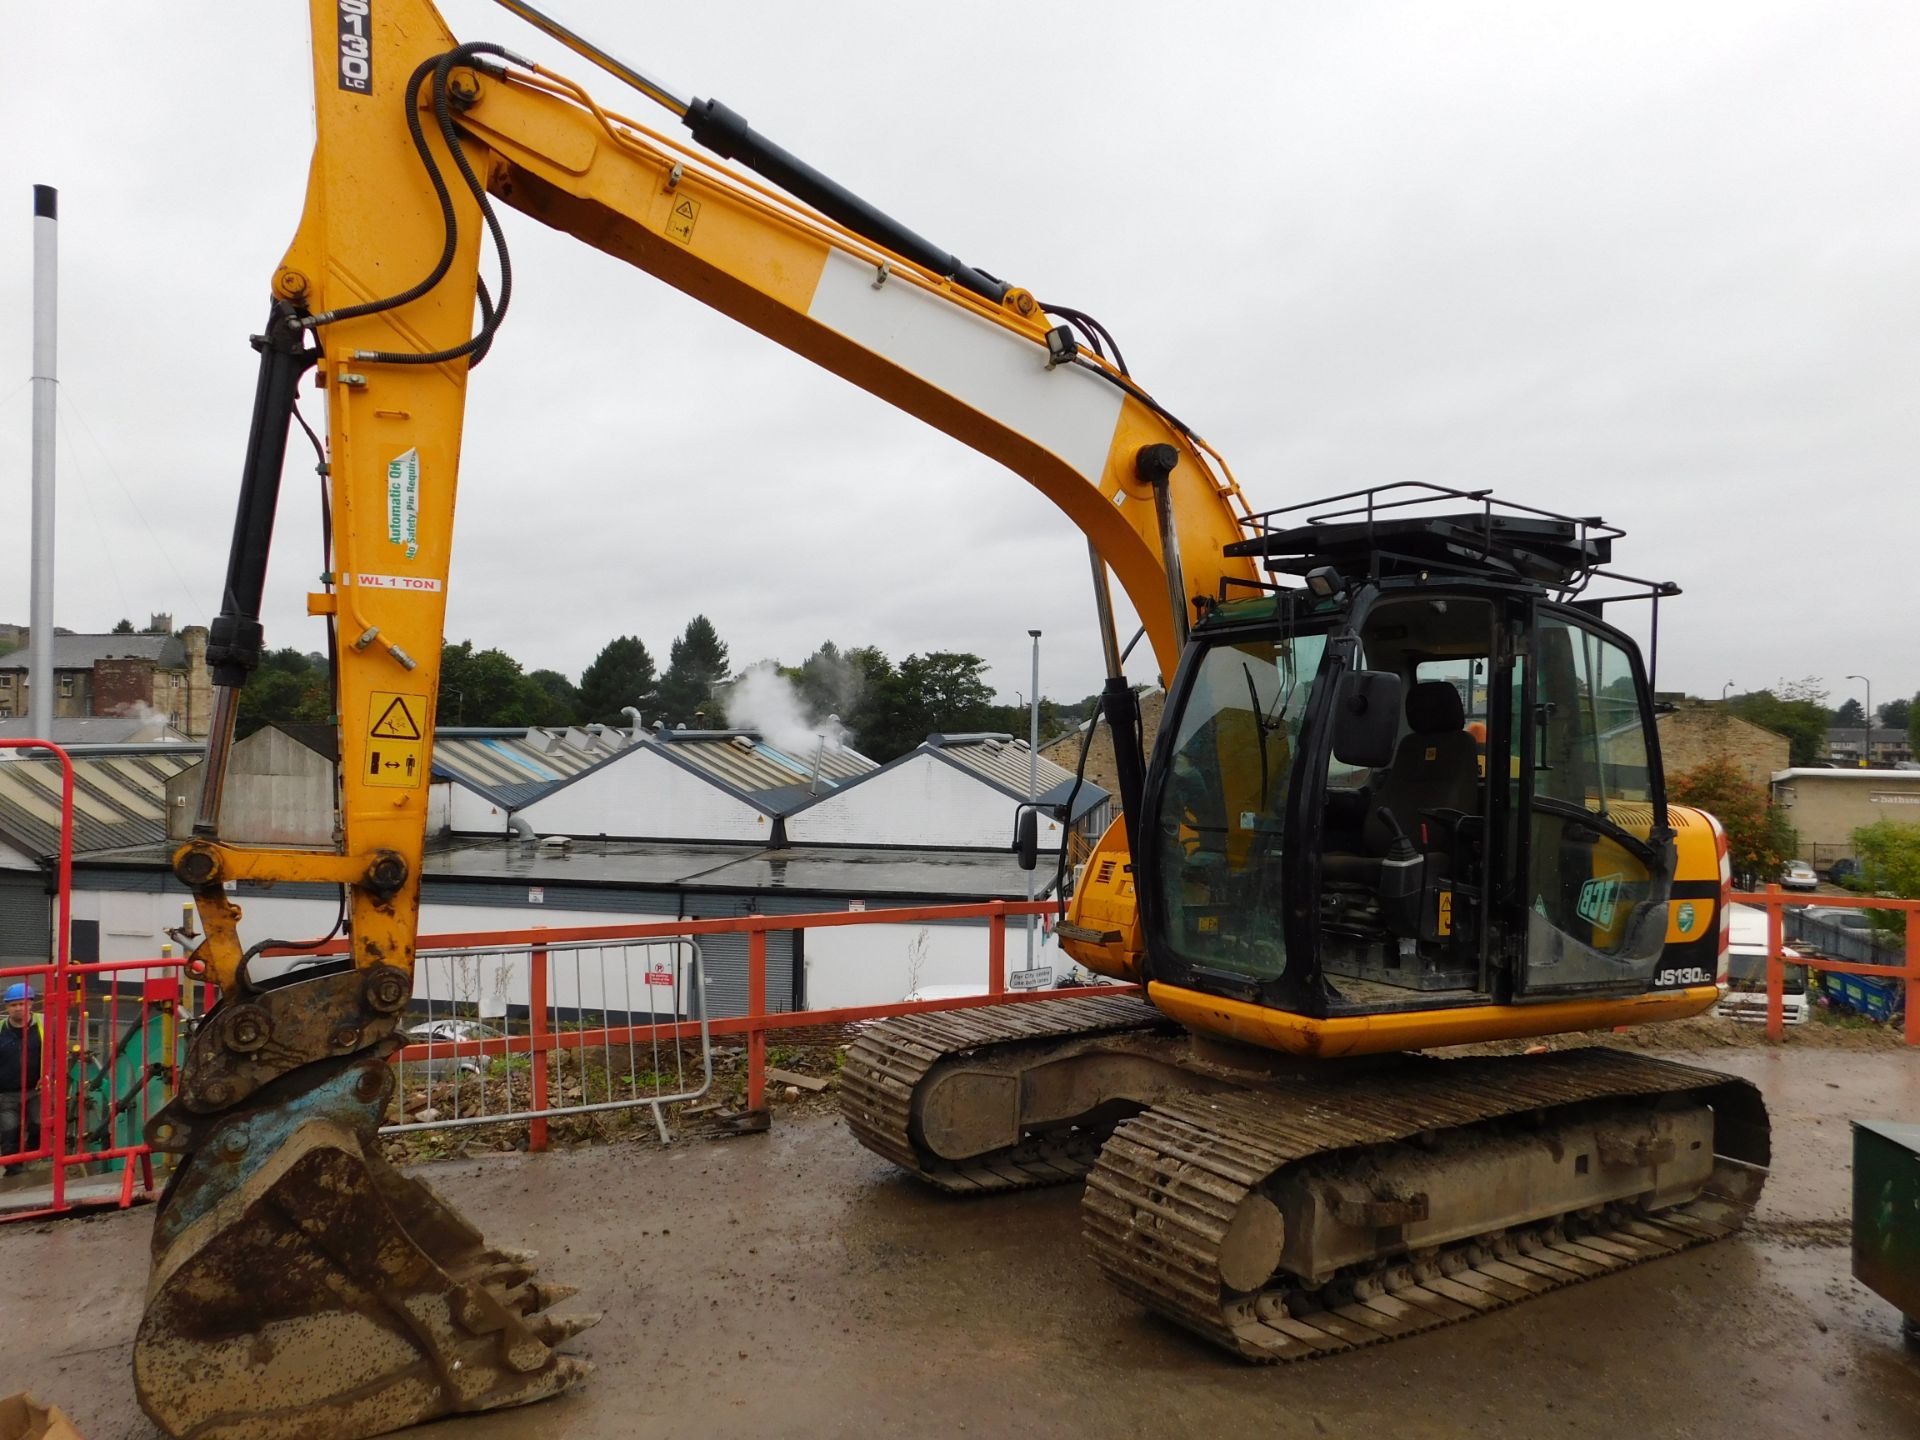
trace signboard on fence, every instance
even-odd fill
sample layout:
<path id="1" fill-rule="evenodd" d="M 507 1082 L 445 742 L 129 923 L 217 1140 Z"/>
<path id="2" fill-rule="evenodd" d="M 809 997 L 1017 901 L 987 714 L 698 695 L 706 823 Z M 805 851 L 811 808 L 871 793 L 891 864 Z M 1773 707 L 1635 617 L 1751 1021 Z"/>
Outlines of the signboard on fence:
<path id="1" fill-rule="evenodd" d="M 645 978 L 646 984 L 669 986 L 675 983 L 674 965 L 671 956 L 659 958 L 649 958 Z"/>
<path id="2" fill-rule="evenodd" d="M 1008 978 L 1009 989 L 1019 991 L 1049 988 L 1053 980 L 1053 970 L 1049 965 L 1017 971 L 1011 973 Z"/>

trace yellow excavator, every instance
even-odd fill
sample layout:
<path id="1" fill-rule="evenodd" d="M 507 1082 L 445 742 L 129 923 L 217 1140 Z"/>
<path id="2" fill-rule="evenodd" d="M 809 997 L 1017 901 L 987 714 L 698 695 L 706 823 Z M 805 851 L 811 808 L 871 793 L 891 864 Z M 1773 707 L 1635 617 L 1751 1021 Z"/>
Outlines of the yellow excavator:
<path id="1" fill-rule="evenodd" d="M 1085 867 L 1060 936 L 1079 961 L 1145 991 L 911 1018 L 878 1027 L 849 1053 L 842 1104 L 857 1137 L 936 1186 L 975 1193 L 1086 1177 L 1086 1232 L 1102 1267 L 1141 1301 L 1249 1359 L 1315 1355 L 1445 1322 L 1728 1232 L 1752 1207 L 1767 1166 L 1766 1116 L 1752 1087 L 1720 1075 L 1599 1049 L 1437 1060 L 1423 1050 L 1680 1018 L 1712 1005 L 1724 942 L 1725 843 L 1711 817 L 1665 805 L 1649 681 L 1634 643 L 1602 618 L 1604 588 L 1654 601 L 1674 588 L 1610 574 L 1614 528 L 1455 491 L 1401 485 L 1256 515 L 1217 454 L 1132 378 L 1100 323 L 961 262 L 771 142 L 723 103 L 681 96 L 518 0 L 499 2 L 682 123 L 693 144 L 605 106 L 580 85 L 495 44 L 458 42 L 427 0 L 309 0 L 317 136 L 303 217 L 273 280 L 226 586 L 208 648 L 217 696 L 194 838 L 173 857 L 203 928 L 189 965 L 220 990 L 148 1140 L 179 1160 L 156 1217 L 152 1272 L 133 1362 L 142 1407 L 172 1437 L 356 1437 L 556 1394 L 589 1370 L 556 1348 L 593 1319 L 551 1310 L 570 1290 L 537 1278 L 530 1255 L 489 1246 L 448 1204 L 380 1158 L 399 1025 L 409 1007 L 459 449 L 468 378 L 503 330 L 512 296 L 501 203 L 624 259 L 999 461 L 1045 494 L 1089 539 L 1124 811 Z M 220 801 L 239 688 L 262 654 L 261 607 L 280 476 L 301 382 L 325 396 L 327 573 L 307 603 L 332 645 L 342 772 L 336 849 L 242 847 L 219 838 Z M 339 885 L 351 959 L 263 979 L 227 886 L 243 879 Z M 1110 613 L 1109 574 L 1135 606 L 1169 697 L 1150 759 Z"/>

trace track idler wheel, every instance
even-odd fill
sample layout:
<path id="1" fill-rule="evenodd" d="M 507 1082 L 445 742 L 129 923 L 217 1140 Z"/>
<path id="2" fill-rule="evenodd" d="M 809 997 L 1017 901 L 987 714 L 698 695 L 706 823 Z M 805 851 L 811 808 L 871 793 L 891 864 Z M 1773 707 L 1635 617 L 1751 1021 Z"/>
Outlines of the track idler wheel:
<path id="1" fill-rule="evenodd" d="M 556 1394 L 590 1373 L 591 1366 L 552 1348 L 600 1317 L 554 1317 L 547 1308 L 573 1291 L 534 1280 L 530 1255 L 488 1248 L 474 1228 L 424 1184 L 401 1175 L 378 1154 L 377 1130 L 394 1084 L 390 1068 L 376 1058 L 308 1067 L 265 1089 L 246 1107 L 201 1121 L 168 1108 L 150 1131 L 162 1140 L 190 1130 L 186 1156 L 160 1205 L 146 1308 L 133 1351 L 140 1405 L 161 1429 L 180 1440 L 359 1440 L 447 1414 L 520 1405 Z"/>

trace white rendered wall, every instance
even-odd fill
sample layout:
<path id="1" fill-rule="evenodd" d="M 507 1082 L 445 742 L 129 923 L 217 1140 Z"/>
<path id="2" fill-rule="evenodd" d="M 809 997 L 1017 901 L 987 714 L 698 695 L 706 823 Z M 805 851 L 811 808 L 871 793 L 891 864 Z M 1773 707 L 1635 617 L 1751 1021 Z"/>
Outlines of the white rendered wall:
<path id="1" fill-rule="evenodd" d="M 765 841 L 771 832 L 768 816 L 648 747 L 640 746 L 519 810 L 538 834 L 595 837 L 682 839 L 693 842 Z"/>
<path id="2" fill-rule="evenodd" d="M 989 988 L 989 930 L 987 925 L 883 925 L 820 928 L 807 931 L 804 943 L 807 1009 L 816 1010 L 895 1003 L 912 994 L 937 989 L 957 993 L 986 993 Z M 1026 966 L 1025 935 L 1017 919 L 1008 921 L 1004 967 L 1008 975 Z M 1053 964 L 1058 956 L 1049 943 L 1036 951 L 1035 966 Z"/>
<path id="3" fill-rule="evenodd" d="M 449 792 L 446 810 L 447 828 L 457 834 L 505 834 L 508 829 L 508 813 L 478 793 L 457 782 L 447 782 Z M 433 808 L 430 796 L 430 826 L 433 818 Z"/>
<path id="4" fill-rule="evenodd" d="M 1011 845 L 1018 802 L 976 776 L 924 752 L 844 788 L 786 818 L 787 837 L 793 844 L 834 844 L 1006 850 Z M 1062 827 L 1044 815 L 1040 824 L 1040 848 L 1058 850 Z"/>

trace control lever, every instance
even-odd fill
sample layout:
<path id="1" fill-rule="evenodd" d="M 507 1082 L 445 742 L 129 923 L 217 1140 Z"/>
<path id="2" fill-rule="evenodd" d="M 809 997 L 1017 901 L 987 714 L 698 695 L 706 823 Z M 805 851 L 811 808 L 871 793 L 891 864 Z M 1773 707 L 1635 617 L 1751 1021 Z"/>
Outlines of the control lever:
<path id="1" fill-rule="evenodd" d="M 1388 806 L 1382 805 L 1375 808 L 1374 814 L 1391 832 L 1393 837 L 1386 858 L 1389 862 L 1398 861 L 1402 862 L 1418 858 L 1420 853 Z"/>
<path id="2" fill-rule="evenodd" d="M 1392 833 L 1393 837 L 1382 863 L 1377 891 L 1383 917 L 1391 930 L 1397 935 L 1409 937 L 1418 935 L 1425 874 L 1424 858 L 1387 806 L 1375 807 L 1374 814 Z"/>

